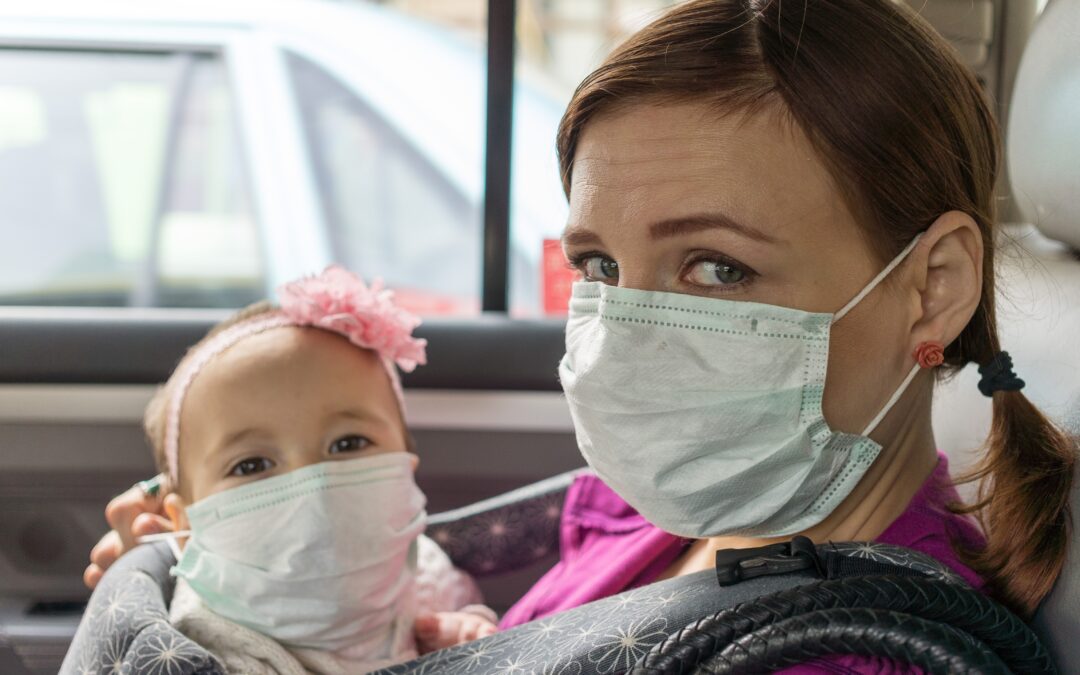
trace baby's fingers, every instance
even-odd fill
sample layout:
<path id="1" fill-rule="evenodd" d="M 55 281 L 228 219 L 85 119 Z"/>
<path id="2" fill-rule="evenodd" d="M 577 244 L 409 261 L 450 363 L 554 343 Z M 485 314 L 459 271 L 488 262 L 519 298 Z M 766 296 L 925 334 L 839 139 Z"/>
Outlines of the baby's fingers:
<path id="1" fill-rule="evenodd" d="M 457 644 L 457 637 L 460 631 L 461 623 L 459 619 L 451 613 L 437 613 L 418 616 L 414 622 L 414 630 L 421 653 L 426 653 L 449 647 Z"/>
<path id="2" fill-rule="evenodd" d="M 90 562 L 101 570 L 105 570 L 120 556 L 124 549 L 120 535 L 114 530 L 107 533 L 92 549 L 90 555 Z"/>
<path id="3" fill-rule="evenodd" d="M 84 584 L 91 590 L 95 588 L 100 581 L 104 574 L 104 570 L 96 564 L 91 563 L 85 570 L 83 576 Z"/>
<path id="4" fill-rule="evenodd" d="M 426 647 L 435 641 L 439 633 L 440 621 L 438 615 L 427 613 L 417 615 L 414 624 L 414 631 L 416 638 L 421 645 Z"/>
<path id="5" fill-rule="evenodd" d="M 458 644 L 477 640 L 495 633 L 497 629 L 495 625 L 485 619 L 478 617 L 470 617 L 462 620 L 458 638 Z"/>

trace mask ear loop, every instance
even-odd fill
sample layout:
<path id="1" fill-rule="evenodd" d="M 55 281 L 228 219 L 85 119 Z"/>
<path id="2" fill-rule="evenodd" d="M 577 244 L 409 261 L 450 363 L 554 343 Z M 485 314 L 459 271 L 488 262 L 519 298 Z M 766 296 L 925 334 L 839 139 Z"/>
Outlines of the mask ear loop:
<path id="1" fill-rule="evenodd" d="M 923 233 L 919 233 L 897 256 L 852 299 L 847 304 L 834 314 L 831 324 L 834 324 L 844 317 L 870 293 L 897 267 L 903 262 L 915 247 L 923 235 Z"/>
<path id="2" fill-rule="evenodd" d="M 191 530 L 182 530 L 178 531 L 145 535 L 137 539 L 138 544 L 152 543 L 158 541 L 165 541 L 174 555 L 177 561 L 181 559 L 182 553 L 177 540 L 183 537 L 185 538 L 191 535 Z"/>
<path id="3" fill-rule="evenodd" d="M 917 363 L 907 375 L 900 386 L 896 390 L 882 409 L 867 426 L 860 435 L 866 437 L 875 429 L 899 400 L 916 375 L 922 369 Z"/>
<path id="4" fill-rule="evenodd" d="M 913 238 L 909 244 L 854 297 L 843 307 L 832 316 L 831 324 L 835 324 L 852 310 L 856 306 L 902 263 L 914 249 L 924 234 L 920 233 Z M 875 429 L 899 400 L 921 368 L 917 362 L 907 375 L 900 386 L 896 389 L 885 405 L 866 427 L 860 435 L 866 437 Z"/>

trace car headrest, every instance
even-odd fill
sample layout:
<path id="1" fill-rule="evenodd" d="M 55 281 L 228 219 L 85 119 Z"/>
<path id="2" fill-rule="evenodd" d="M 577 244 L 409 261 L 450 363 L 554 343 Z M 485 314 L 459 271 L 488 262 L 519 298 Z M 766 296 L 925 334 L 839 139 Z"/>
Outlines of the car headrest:
<path id="1" fill-rule="evenodd" d="M 1014 198 L 1025 219 L 1035 224 L 1043 233 L 1076 249 L 1080 248 L 1080 100 L 1080 0 L 1051 0 L 1034 28 L 1021 60 L 1013 92 L 1007 135 L 1007 157 Z"/>
<path id="2" fill-rule="evenodd" d="M 1049 649 L 1061 673 L 1080 673 L 1080 642 L 1076 639 L 1080 634 L 1080 465 L 1074 480 L 1071 508 L 1073 520 L 1073 529 L 1065 566 L 1051 593 L 1043 602 L 1034 618 L 1034 628 Z M 1069 412 L 1065 420 L 1064 429 L 1080 441 L 1080 394 L 1072 399 Z M 1080 0 L 1066 0 L 1080 6 Z"/>

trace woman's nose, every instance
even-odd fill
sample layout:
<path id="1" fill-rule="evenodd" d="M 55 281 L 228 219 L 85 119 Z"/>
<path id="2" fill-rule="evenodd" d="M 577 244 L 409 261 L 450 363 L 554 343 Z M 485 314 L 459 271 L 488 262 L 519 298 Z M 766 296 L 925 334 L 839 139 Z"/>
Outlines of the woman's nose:
<path id="1" fill-rule="evenodd" d="M 674 279 L 668 279 L 666 274 L 655 265 L 642 262 L 636 264 L 632 262 L 625 264 L 620 262 L 617 286 L 621 288 L 648 291 L 669 291 L 674 290 Z"/>

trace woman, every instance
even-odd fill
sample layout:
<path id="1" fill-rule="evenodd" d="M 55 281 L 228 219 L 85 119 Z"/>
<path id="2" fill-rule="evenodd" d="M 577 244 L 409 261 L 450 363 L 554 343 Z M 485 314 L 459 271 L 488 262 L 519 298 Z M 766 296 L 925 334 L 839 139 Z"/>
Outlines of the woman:
<path id="1" fill-rule="evenodd" d="M 994 307 L 995 186 L 1000 165 L 997 128 L 980 85 L 939 36 L 903 7 L 886 0 L 690 0 L 633 36 L 580 85 L 563 119 L 557 142 L 571 215 L 564 237 L 565 253 L 587 281 L 575 289 L 561 374 L 583 454 L 601 478 L 583 477 L 571 489 L 565 514 L 563 559 L 503 620 L 509 626 L 663 578 L 710 568 L 714 549 L 755 546 L 800 533 L 817 540 L 876 540 L 902 544 L 935 556 L 1024 616 L 1031 613 L 1061 570 L 1068 533 L 1073 451 L 1065 436 L 1028 402 L 998 341 Z M 930 411 L 934 381 L 971 362 L 981 365 L 980 389 L 993 399 L 993 427 L 977 476 L 983 479 L 980 501 L 962 509 L 932 435 Z M 136 489 L 114 500 L 106 513 L 116 529 L 93 551 L 88 584 L 138 535 L 157 529 L 153 500 Z M 986 537 L 965 517 L 977 513 Z"/>

